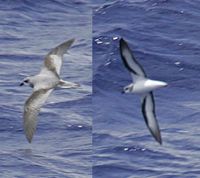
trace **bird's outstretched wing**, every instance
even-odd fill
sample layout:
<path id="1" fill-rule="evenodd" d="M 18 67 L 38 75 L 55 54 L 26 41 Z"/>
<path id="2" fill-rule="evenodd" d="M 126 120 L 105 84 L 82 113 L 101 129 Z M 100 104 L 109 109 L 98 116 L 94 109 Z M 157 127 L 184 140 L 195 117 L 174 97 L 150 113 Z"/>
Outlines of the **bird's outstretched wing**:
<path id="1" fill-rule="evenodd" d="M 131 72 L 133 79 L 136 77 L 146 77 L 145 71 L 143 69 L 141 65 L 137 62 L 130 49 L 126 41 L 122 38 L 120 40 L 120 51 L 121 57 L 126 68 Z"/>
<path id="2" fill-rule="evenodd" d="M 32 94 L 28 99 L 25 104 L 24 109 L 24 130 L 27 140 L 28 140 L 30 144 L 31 142 L 36 129 L 37 123 L 37 117 L 39 113 L 40 109 L 47 99 L 50 94 L 53 90 L 53 89 L 48 90 L 46 89 L 41 89 L 32 93 Z"/>
<path id="3" fill-rule="evenodd" d="M 157 142 L 158 141 L 161 145 L 162 143 L 162 142 L 159 126 L 156 118 L 155 109 L 155 104 L 153 94 L 151 91 L 150 93 L 146 94 L 142 99 L 142 112 L 147 126 L 151 133 Z"/>
<path id="4" fill-rule="evenodd" d="M 44 65 L 40 73 L 48 73 L 50 71 L 57 75 L 59 77 L 60 72 L 63 60 L 63 56 L 67 51 L 73 43 L 75 39 L 71 39 L 59 45 L 50 51 L 46 56 L 44 61 Z"/>

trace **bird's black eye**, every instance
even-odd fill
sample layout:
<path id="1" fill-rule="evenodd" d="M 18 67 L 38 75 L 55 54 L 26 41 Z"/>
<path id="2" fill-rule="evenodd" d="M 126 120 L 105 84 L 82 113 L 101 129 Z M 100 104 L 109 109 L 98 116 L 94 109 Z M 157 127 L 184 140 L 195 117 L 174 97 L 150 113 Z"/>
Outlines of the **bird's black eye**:
<path id="1" fill-rule="evenodd" d="M 29 81 L 28 79 L 23 82 L 27 83 L 29 82 Z"/>

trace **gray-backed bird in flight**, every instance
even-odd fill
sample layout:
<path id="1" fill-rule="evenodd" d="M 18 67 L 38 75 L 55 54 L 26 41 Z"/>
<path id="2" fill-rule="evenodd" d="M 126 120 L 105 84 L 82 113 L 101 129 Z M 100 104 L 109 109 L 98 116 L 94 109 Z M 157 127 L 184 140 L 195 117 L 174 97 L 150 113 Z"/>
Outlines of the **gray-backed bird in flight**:
<path id="1" fill-rule="evenodd" d="M 40 109 L 47 99 L 50 94 L 56 87 L 67 88 L 75 88 L 79 87 L 79 84 L 74 83 L 66 81 L 60 79 L 60 72 L 63 61 L 63 56 L 67 51 L 70 47 L 74 41 L 74 39 L 71 39 L 59 45 L 50 51 L 46 56 L 44 62 L 44 64 L 41 70 L 38 74 L 34 76 L 26 77 L 20 85 L 21 86 L 26 84 L 33 88 L 33 92 L 26 102 L 25 101 L 23 120 L 24 130 L 27 140 L 31 143 L 34 134 L 36 129 L 37 123 L 37 117 L 40 111 Z"/>

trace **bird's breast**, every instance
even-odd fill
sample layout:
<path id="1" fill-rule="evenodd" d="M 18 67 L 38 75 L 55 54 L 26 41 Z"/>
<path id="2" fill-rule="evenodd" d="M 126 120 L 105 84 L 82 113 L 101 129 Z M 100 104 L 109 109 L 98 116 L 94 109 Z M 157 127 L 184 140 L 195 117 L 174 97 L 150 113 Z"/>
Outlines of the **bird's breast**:
<path id="1" fill-rule="evenodd" d="M 133 92 L 136 93 L 146 93 L 165 86 L 168 85 L 165 82 L 153 80 L 147 79 L 145 80 L 137 81 L 134 86 Z"/>
<path id="2" fill-rule="evenodd" d="M 54 88 L 58 85 L 59 81 L 59 79 L 58 78 L 53 76 L 54 75 L 39 75 L 35 81 L 34 85 L 34 89 L 38 90 L 39 89 L 49 89 Z"/>

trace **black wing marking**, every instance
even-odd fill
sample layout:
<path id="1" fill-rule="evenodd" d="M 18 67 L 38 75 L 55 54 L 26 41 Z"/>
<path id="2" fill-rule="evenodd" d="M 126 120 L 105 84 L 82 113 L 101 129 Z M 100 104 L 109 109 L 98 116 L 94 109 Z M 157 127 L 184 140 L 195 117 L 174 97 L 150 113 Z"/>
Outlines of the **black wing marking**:
<path id="1" fill-rule="evenodd" d="M 142 111 L 144 118 L 146 124 L 152 135 L 155 139 L 157 141 L 161 144 L 162 144 L 162 140 L 159 127 L 156 117 L 155 108 L 155 103 L 153 95 L 153 93 L 152 92 L 148 93 L 143 99 L 142 104 Z"/>
<path id="2" fill-rule="evenodd" d="M 121 57 L 126 68 L 132 73 L 139 76 L 146 77 L 145 71 L 143 69 L 141 65 L 137 62 L 130 49 L 126 41 L 122 38 L 120 40 L 120 51 Z"/>

